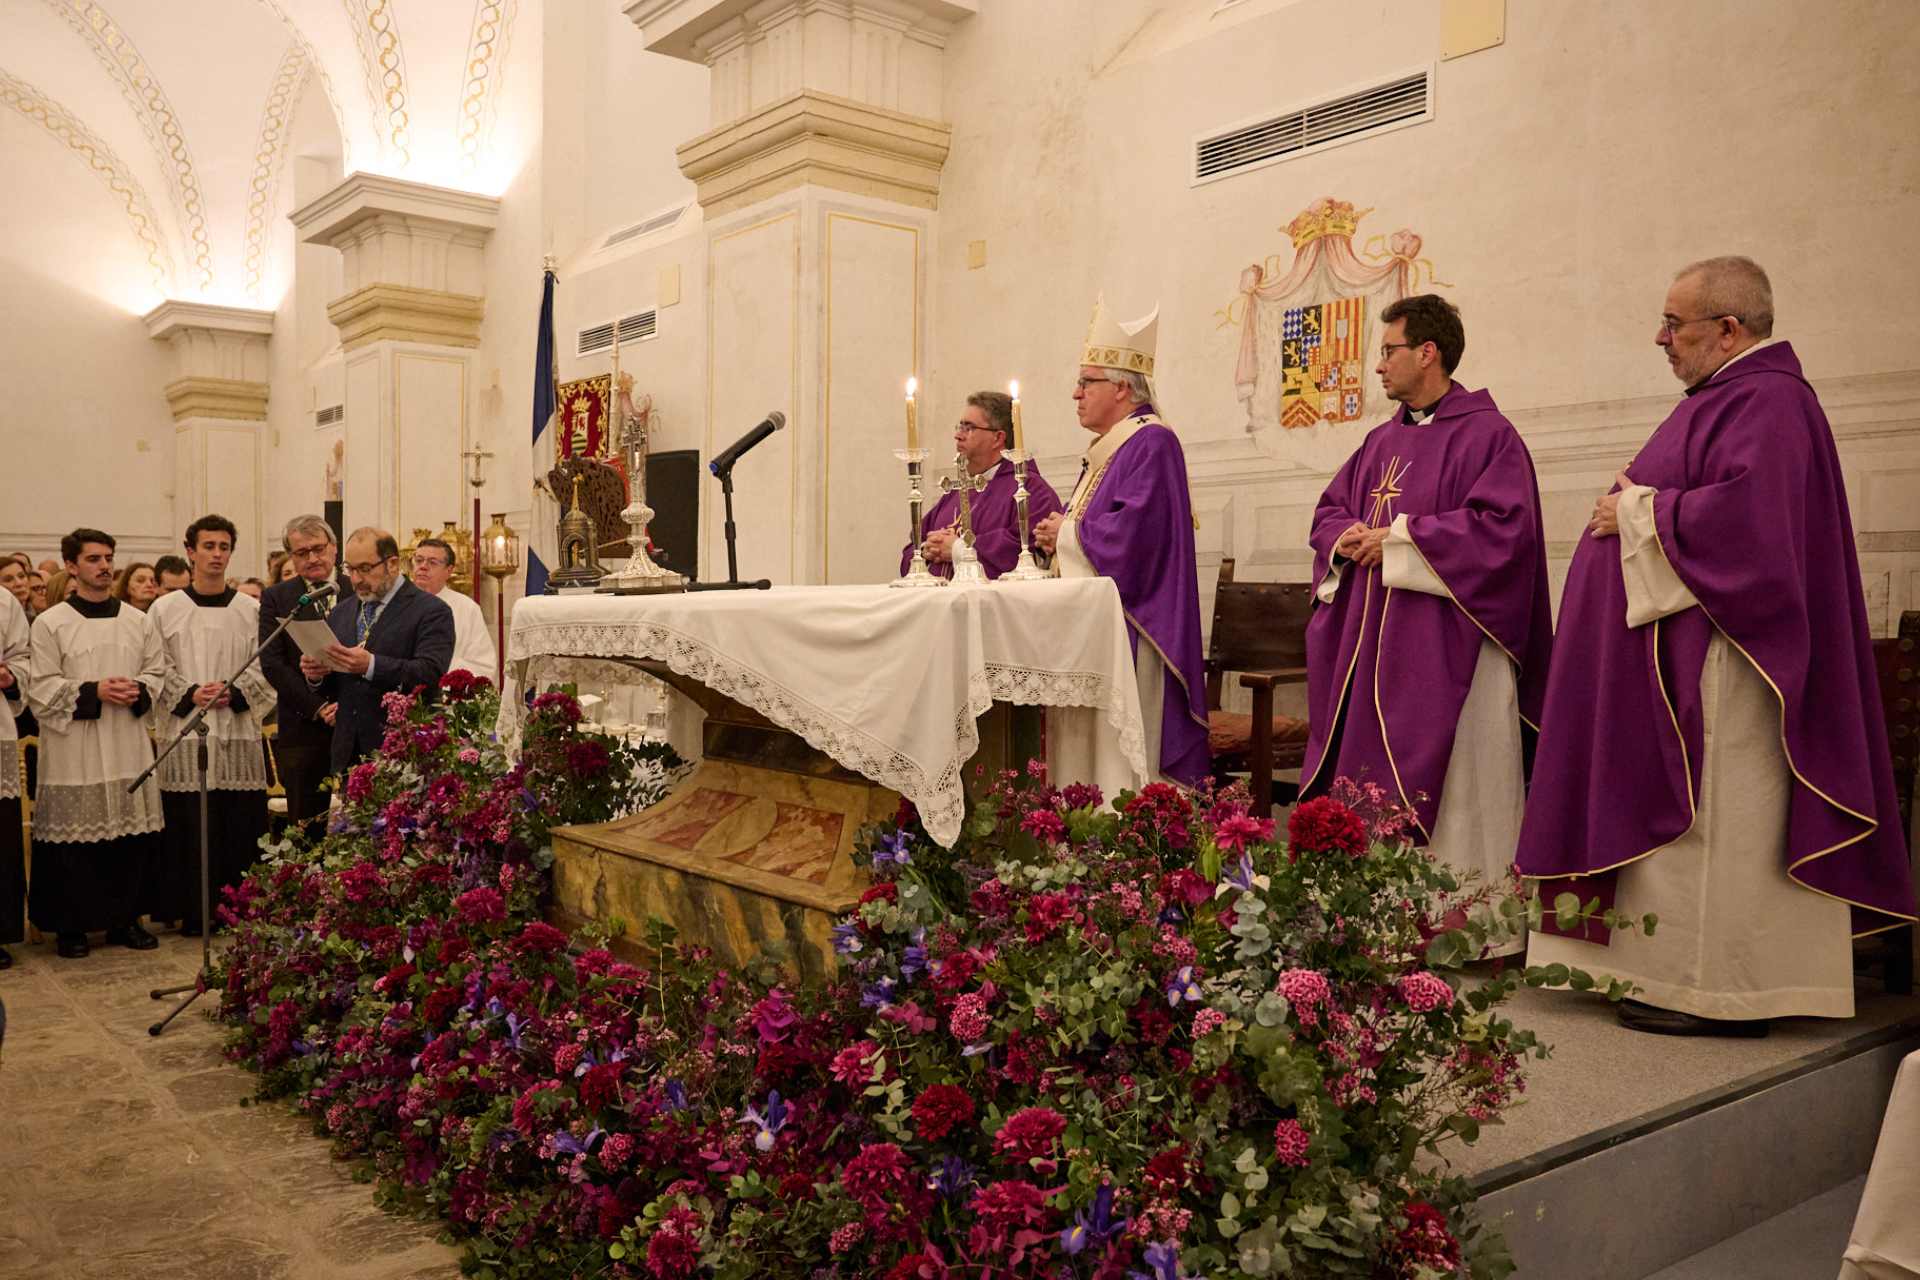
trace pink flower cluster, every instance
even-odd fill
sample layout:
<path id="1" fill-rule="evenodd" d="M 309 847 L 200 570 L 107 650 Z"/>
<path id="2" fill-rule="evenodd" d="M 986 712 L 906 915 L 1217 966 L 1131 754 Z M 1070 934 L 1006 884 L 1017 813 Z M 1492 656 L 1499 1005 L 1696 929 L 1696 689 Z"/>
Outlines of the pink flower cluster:
<path id="1" fill-rule="evenodd" d="M 1277 1123 L 1274 1131 L 1275 1155 L 1281 1164 L 1292 1167 L 1305 1167 L 1309 1164 L 1308 1151 L 1311 1135 L 1296 1119 L 1283 1119 Z"/>
<path id="2" fill-rule="evenodd" d="M 1450 1006 L 1454 997 L 1453 989 L 1445 980 L 1427 970 L 1418 970 L 1402 978 L 1398 986 L 1402 997 L 1414 1013 L 1423 1014 L 1439 1008 Z"/>

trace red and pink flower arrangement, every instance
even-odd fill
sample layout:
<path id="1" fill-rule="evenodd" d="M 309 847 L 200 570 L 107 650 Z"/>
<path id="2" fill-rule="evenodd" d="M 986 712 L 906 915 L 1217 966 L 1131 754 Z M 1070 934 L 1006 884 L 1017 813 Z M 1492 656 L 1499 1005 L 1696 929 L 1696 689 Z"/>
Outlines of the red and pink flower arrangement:
<path id="1" fill-rule="evenodd" d="M 1463 985 L 1458 968 L 1517 918 L 1502 890 L 1467 891 L 1402 836 L 1407 816 L 1358 788 L 1296 808 L 1284 843 L 1235 790 L 1214 798 L 1152 785 L 1104 809 L 1098 792 L 1010 774 L 984 782 L 957 849 L 933 846 L 909 810 L 865 837 L 873 887 L 833 932 L 842 977 L 832 985 L 798 986 L 774 961 L 728 972 L 654 922 L 644 968 L 597 946 L 580 953 L 539 914 L 550 825 L 602 819 L 660 794 L 670 760 L 582 733 L 571 697 L 537 698 L 517 762 L 488 737 L 494 697 L 470 689 L 436 707 L 396 700 L 386 753 L 354 772 L 336 828 L 312 845 L 278 848 L 233 897 L 234 944 L 223 979 L 231 1056 L 261 1072 L 263 1096 L 292 1096 L 344 1155 L 368 1161 L 390 1206 L 445 1216 L 479 1277 L 875 1277 L 893 1280 L 1222 1276 L 1497 1277 L 1508 1269 L 1497 1236 L 1472 1219 L 1469 1189 L 1432 1156 L 1500 1115 L 1524 1089 L 1523 1062 L 1546 1051 L 1498 1013 L 1523 976 L 1510 970 Z"/>

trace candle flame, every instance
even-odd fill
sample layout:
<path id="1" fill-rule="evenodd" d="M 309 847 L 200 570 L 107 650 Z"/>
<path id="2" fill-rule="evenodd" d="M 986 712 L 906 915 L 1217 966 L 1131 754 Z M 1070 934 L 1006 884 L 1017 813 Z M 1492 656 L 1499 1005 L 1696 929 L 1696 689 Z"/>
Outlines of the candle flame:
<path id="1" fill-rule="evenodd" d="M 1019 386 L 1017 381 L 1010 381 L 1010 397 L 1016 401 L 1019 397 Z"/>
<path id="2" fill-rule="evenodd" d="M 906 389 L 906 393 L 908 397 L 912 397 L 916 394 L 917 386 L 917 377 L 911 377 L 907 380 Z"/>

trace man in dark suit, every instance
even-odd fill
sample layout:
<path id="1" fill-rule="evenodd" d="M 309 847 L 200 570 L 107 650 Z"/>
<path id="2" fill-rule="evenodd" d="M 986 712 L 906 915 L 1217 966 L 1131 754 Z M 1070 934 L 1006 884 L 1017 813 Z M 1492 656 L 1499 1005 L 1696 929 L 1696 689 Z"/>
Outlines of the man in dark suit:
<path id="1" fill-rule="evenodd" d="M 338 639 L 325 650 L 327 662 L 303 654 L 300 665 L 309 685 L 323 698 L 336 702 L 330 767 L 336 775 L 380 751 L 386 728 L 383 694 L 424 686 L 434 691 L 453 657 L 455 635 L 453 616 L 447 604 L 416 587 L 400 573 L 397 541 L 388 532 L 367 526 L 348 536 L 345 562 L 354 596 L 334 608 L 327 621 Z"/>
<path id="2" fill-rule="evenodd" d="M 261 653 L 262 671 L 278 693 L 275 762 L 285 792 L 289 822 L 299 823 L 326 812 L 328 802 L 319 789 L 330 770 L 334 709 L 332 703 L 309 684 L 299 667 L 300 649 L 291 637 L 282 632 Z M 306 514 L 289 521 L 283 533 L 283 545 L 296 565 L 296 576 L 267 588 L 260 597 L 260 639 L 264 641 L 291 611 L 301 620 L 322 620 L 331 602 L 298 605 L 303 596 L 333 580 L 338 586 L 332 602 L 351 598 L 351 589 L 344 576 L 337 576 L 338 549 L 333 531 L 319 515 Z"/>

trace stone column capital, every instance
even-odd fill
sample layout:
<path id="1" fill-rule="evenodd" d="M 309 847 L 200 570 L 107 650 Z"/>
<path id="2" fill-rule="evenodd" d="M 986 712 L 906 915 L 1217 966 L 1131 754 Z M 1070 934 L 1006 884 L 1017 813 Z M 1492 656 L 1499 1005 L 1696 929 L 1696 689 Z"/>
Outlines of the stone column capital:
<path id="1" fill-rule="evenodd" d="M 164 389 L 176 423 L 192 417 L 264 421 L 268 397 L 267 348 L 275 319 L 272 311 L 223 306 L 180 300 L 167 300 L 142 317 L 153 340 L 166 342 L 172 352 L 174 377 Z"/>

